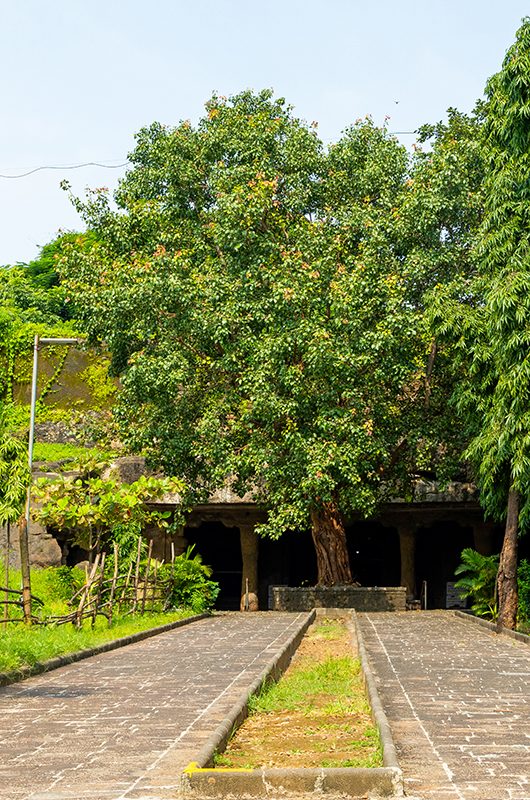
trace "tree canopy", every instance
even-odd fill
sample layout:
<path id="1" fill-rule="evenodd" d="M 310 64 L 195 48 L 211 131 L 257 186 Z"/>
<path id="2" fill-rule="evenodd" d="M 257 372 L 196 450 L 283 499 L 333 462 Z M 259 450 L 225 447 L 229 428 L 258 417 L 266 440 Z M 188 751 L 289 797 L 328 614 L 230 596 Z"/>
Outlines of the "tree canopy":
<path id="1" fill-rule="evenodd" d="M 486 100 L 479 110 L 483 124 L 479 142 L 484 173 L 483 186 L 484 210 L 470 253 L 472 269 L 467 280 L 456 279 L 436 296 L 433 315 L 439 335 L 449 338 L 456 358 L 458 378 L 455 383 L 455 397 L 468 439 L 465 455 L 470 460 L 486 514 L 497 520 L 507 520 L 498 578 L 499 620 L 506 627 L 515 627 L 517 608 L 517 534 L 527 530 L 530 519 L 530 418 L 528 408 L 530 385 L 528 350 L 530 339 L 530 231 L 528 224 L 530 205 L 528 152 L 530 148 L 530 20 L 526 19 L 517 34 L 515 43 L 507 52 L 501 71 L 490 79 L 486 88 Z"/>
<path id="2" fill-rule="evenodd" d="M 336 524 L 343 534 L 341 514 L 372 512 L 402 448 L 404 419 L 413 403 L 426 349 L 416 307 L 411 303 L 396 224 L 407 182 L 407 151 L 383 129 L 376 128 L 369 119 L 358 121 L 326 152 L 313 127 L 296 118 L 286 103 L 269 92 L 245 93 L 232 98 L 212 97 L 196 129 L 185 121 L 173 129 L 155 124 L 139 133 L 132 168 L 117 191 L 117 213 L 101 191 L 79 206 L 98 241 L 89 253 L 72 248 L 63 268 L 78 311 L 93 338 L 105 338 L 123 382 L 121 414 L 130 444 L 148 449 L 169 473 L 184 477 L 201 495 L 231 479 L 239 492 L 250 491 L 270 512 L 260 531 L 276 537 L 289 528 L 321 530 Z M 333 583 L 351 580 L 343 541 L 337 570 L 319 560 L 320 581 Z"/>

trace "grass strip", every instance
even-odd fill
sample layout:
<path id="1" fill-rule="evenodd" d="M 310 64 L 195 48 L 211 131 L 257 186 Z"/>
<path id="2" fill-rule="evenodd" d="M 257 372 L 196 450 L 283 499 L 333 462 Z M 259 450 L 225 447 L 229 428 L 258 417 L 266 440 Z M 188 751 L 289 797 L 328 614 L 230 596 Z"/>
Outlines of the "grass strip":
<path id="1" fill-rule="evenodd" d="M 89 448 L 79 445 L 67 443 L 43 442 L 37 442 L 34 444 L 33 457 L 33 461 L 53 462 L 63 460 L 74 460 L 85 459 L 90 457 L 96 460 L 107 461 L 117 456 L 112 450 L 96 448 Z"/>
<path id="2" fill-rule="evenodd" d="M 266 685 L 259 694 L 251 698 L 249 705 L 250 716 L 232 738 L 225 752 L 216 756 L 215 765 L 219 767 L 239 768 L 276 767 L 382 767 L 382 752 L 378 732 L 372 721 L 369 707 L 364 692 L 360 661 L 351 654 L 348 629 L 344 623 L 334 620 L 314 625 L 304 639 L 294 662 L 279 682 Z"/>
<path id="3" fill-rule="evenodd" d="M 87 619 L 79 631 L 71 624 L 59 626 L 26 626 L 22 624 L 9 623 L 7 630 L 0 633 L 0 672 L 8 672 L 56 657 L 92 647 L 139 632 L 191 616 L 193 612 L 183 609 L 170 612 L 115 618 L 110 628 L 105 617 L 98 617 L 93 628 Z"/>

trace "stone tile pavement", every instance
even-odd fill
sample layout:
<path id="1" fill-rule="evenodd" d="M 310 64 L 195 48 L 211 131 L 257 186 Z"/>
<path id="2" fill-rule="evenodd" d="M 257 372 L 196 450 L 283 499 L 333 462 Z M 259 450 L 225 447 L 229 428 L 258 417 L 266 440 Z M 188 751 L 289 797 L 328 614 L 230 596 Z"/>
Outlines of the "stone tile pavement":
<path id="1" fill-rule="evenodd" d="M 425 800 L 530 800 L 530 647 L 456 617 L 450 611 L 359 614 L 358 619 L 383 705 L 388 717 L 404 775 L 407 795 Z"/>
<path id="2" fill-rule="evenodd" d="M 112 652 L 108 652 L 4 688 L 0 688 L 0 800 L 125 800 L 172 797 L 181 771 L 220 724 L 239 697 L 302 624 L 307 614 L 265 613 L 218 615 Z"/>

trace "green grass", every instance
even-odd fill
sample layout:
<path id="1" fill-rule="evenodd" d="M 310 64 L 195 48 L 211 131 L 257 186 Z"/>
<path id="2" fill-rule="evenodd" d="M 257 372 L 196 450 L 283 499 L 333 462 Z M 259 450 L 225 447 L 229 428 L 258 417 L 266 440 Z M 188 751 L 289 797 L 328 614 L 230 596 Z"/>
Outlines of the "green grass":
<path id="1" fill-rule="evenodd" d="M 87 620 L 79 631 L 70 624 L 57 627 L 36 625 L 29 627 L 22 624 L 9 623 L 5 632 L 0 632 L 0 672 L 6 672 L 47 660 L 58 655 L 63 655 L 87 648 L 190 616 L 192 612 L 185 610 L 178 610 L 171 612 L 116 618 L 110 628 L 105 617 L 98 617 L 93 628 Z"/>
<path id="2" fill-rule="evenodd" d="M 66 614 L 71 611 L 68 601 L 76 590 L 82 586 L 85 580 L 85 572 L 81 569 L 62 566 L 31 570 L 31 583 L 32 595 L 42 603 L 35 603 L 33 611 L 40 618 Z M 19 590 L 22 584 L 21 573 L 20 569 L 9 568 L 9 588 Z M 0 585 L 5 586 L 5 575 L 4 564 L 0 558 Z M 12 606 L 9 612 L 10 617 L 20 617 L 21 611 Z M 4 593 L 0 592 L 0 607 L 4 598 Z M 2 612 L 0 616 L 4 617 L 2 605 Z"/>
<path id="3" fill-rule="evenodd" d="M 360 661 L 351 657 L 335 658 L 331 657 L 320 663 L 312 664 L 295 670 L 277 683 L 268 683 L 261 692 L 250 699 L 249 706 L 250 713 L 267 713 L 285 710 L 296 710 L 309 715 L 317 705 L 329 716 L 341 713 L 355 713 L 366 710 L 366 701 L 363 694 L 359 694 L 357 688 L 360 682 Z"/>
<path id="4" fill-rule="evenodd" d="M 79 630 L 69 623 L 59 626 L 51 624 L 26 626 L 22 623 L 10 622 L 6 626 L 0 625 L 0 671 L 9 671 L 57 656 L 73 652 L 193 615 L 190 609 L 177 609 L 172 611 L 115 617 L 110 628 L 106 617 L 98 615 L 94 627 L 87 619 Z M 44 603 L 41 607 L 34 602 L 34 613 L 41 619 L 55 615 L 64 615 L 72 611 L 68 603 L 69 598 L 85 581 L 85 571 L 76 568 L 60 567 L 52 567 L 43 569 L 33 569 L 31 575 L 32 593 Z M 21 584 L 21 570 L 11 569 L 9 579 L 10 588 L 19 589 Z M 22 611 L 11 605 L 10 615 L 20 617 Z M 0 560 L 0 584 L 4 585 L 4 567 Z M 3 618 L 3 604 L 4 594 L 0 591 L 0 611 Z"/>
<path id="5" fill-rule="evenodd" d="M 107 461 L 112 459 L 115 454 L 109 450 L 103 450 L 96 448 L 88 448 L 81 445 L 39 442 L 35 442 L 33 456 L 34 461 L 43 461 L 52 462 L 62 460 L 77 460 L 91 457 L 99 461 Z"/>
<path id="6" fill-rule="evenodd" d="M 322 639 L 330 641 L 340 639 L 344 633 L 344 627 L 341 621 L 337 619 L 325 619 L 319 623 L 311 633 L 311 637 L 317 639 Z"/>

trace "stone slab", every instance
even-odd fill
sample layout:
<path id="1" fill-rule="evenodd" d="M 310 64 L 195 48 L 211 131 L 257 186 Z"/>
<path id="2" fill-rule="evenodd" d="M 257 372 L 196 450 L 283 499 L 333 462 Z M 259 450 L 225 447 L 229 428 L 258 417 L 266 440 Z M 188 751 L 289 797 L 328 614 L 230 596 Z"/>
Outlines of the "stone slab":
<path id="1" fill-rule="evenodd" d="M 259 613 L 220 614 L 110 652 L 104 653 L 0 689 L 0 800 L 164 800 L 175 796 L 184 768 L 223 724 L 248 688 L 281 653 L 296 632 L 306 624 L 307 614 Z"/>

